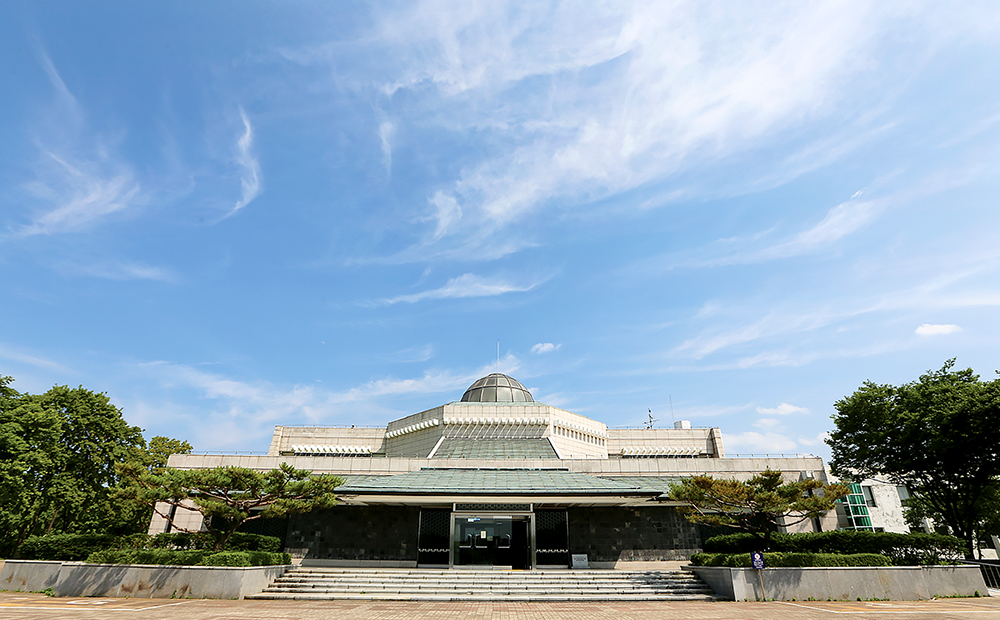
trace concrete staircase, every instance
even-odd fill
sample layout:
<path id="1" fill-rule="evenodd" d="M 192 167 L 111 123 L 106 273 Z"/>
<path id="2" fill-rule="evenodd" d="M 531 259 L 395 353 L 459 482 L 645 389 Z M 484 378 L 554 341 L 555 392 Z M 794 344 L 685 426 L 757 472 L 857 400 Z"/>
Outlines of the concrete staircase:
<path id="1" fill-rule="evenodd" d="M 717 600 L 711 589 L 693 573 L 681 571 L 551 570 L 517 571 L 490 570 L 384 569 L 365 569 L 298 567 L 288 571 L 262 592 L 247 599 L 354 600 L 496 601 L 656 601 Z"/>

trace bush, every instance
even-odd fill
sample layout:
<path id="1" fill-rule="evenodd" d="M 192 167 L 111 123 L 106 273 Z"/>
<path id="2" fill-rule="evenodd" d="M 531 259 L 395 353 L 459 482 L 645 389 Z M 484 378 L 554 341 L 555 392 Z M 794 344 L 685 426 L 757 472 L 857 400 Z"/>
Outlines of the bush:
<path id="1" fill-rule="evenodd" d="M 843 530 L 794 534 L 772 534 L 769 552 L 846 554 L 875 553 L 888 557 L 893 565 L 911 565 L 947 563 L 962 558 L 964 553 L 964 542 L 957 538 L 939 534 L 914 533 L 910 534 Z M 711 553 L 746 553 L 759 550 L 759 539 L 747 532 L 713 537 L 705 541 L 704 550 Z"/>
<path id="2" fill-rule="evenodd" d="M 200 564 L 212 552 L 201 550 L 177 550 L 159 549 L 125 550 L 106 549 L 92 554 L 86 558 L 86 562 L 91 563 L 122 564 L 173 565 L 179 566 Z"/>
<path id="3" fill-rule="evenodd" d="M 18 551 L 19 558 L 33 560 L 47 560 L 80 561 L 85 559 L 93 552 L 114 546 L 115 537 L 107 534 L 51 534 L 46 536 L 33 536 L 28 538 L 23 542 Z"/>
<path id="4" fill-rule="evenodd" d="M 248 567 L 252 565 L 248 556 L 250 552 L 234 551 L 224 552 L 215 553 L 203 559 L 201 564 L 209 566 Z"/>
<path id="5" fill-rule="evenodd" d="M 192 533 L 162 533 L 151 537 L 145 534 L 134 534 L 117 537 L 109 534 L 56 534 L 29 537 L 21 546 L 18 553 L 19 559 L 67 561 L 83 561 L 95 552 L 106 550 L 128 551 L 147 550 L 213 550 L 217 539 L 211 532 Z M 263 552 L 277 553 L 282 551 L 281 540 L 277 537 L 237 532 L 233 534 L 223 550 L 228 551 Z M 141 562 L 157 564 L 161 562 Z"/>
<path id="6" fill-rule="evenodd" d="M 230 551 L 216 552 L 205 550 L 152 549 L 138 550 L 124 550 L 106 549 L 92 553 L 85 561 L 91 563 L 190 566 L 198 565 L 207 566 L 262 566 L 291 564 L 290 554 L 258 551 Z"/>
<path id="7" fill-rule="evenodd" d="M 180 549 L 214 549 L 217 539 L 217 534 L 208 532 L 199 532 L 195 533 L 163 533 L 155 535 L 147 544 L 153 548 Z M 232 535 L 223 549 L 229 551 L 250 551 L 281 552 L 281 539 L 277 537 L 237 532 Z"/>
<path id="8" fill-rule="evenodd" d="M 865 553 L 861 554 L 794 553 L 784 552 L 764 553 L 765 567 L 848 567 L 887 566 L 891 564 L 888 558 L 880 554 Z M 743 567 L 747 568 L 751 567 L 750 553 L 699 553 L 691 556 L 692 564 L 699 566 L 722 566 L 738 568 Z"/>

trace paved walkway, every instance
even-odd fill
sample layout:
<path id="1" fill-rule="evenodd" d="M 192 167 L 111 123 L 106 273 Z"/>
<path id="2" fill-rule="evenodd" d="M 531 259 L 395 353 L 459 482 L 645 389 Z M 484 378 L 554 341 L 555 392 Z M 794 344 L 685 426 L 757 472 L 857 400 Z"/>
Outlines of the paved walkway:
<path id="1" fill-rule="evenodd" d="M 780 603 L 690 602 L 668 603 L 472 603 L 253 601 L 85 598 L 81 599 L 53 598 L 38 594 L 0 592 L 0 618 L 26 620 L 80 619 L 151 620 L 220 620 L 258 618 L 270 620 L 429 620 L 792 620 L 842 619 L 915 620 L 1000 620 L 1000 598 L 945 599 L 915 602 L 814 602 Z"/>

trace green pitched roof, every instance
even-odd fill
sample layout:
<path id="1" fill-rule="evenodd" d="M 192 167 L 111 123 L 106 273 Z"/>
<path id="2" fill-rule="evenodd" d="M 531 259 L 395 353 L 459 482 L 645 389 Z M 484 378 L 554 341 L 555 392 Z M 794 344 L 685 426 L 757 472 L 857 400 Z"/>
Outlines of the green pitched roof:
<path id="1" fill-rule="evenodd" d="M 502 495 L 507 494 L 532 495 L 655 495 L 658 491 L 625 481 L 560 470 L 500 469 L 441 469 L 426 468 L 417 471 L 387 476 L 368 476 L 351 479 L 336 490 L 340 494 L 423 494 Z"/>
<path id="2" fill-rule="evenodd" d="M 633 485 L 647 491 L 655 491 L 664 494 L 668 493 L 671 486 L 674 483 L 680 482 L 686 478 L 677 476 L 604 476 L 603 479 L 612 480 L 625 484 Z"/>
<path id="3" fill-rule="evenodd" d="M 434 454 L 434 458 L 491 459 L 557 459 L 558 457 L 547 438 L 517 439 L 475 439 L 445 438 Z"/>

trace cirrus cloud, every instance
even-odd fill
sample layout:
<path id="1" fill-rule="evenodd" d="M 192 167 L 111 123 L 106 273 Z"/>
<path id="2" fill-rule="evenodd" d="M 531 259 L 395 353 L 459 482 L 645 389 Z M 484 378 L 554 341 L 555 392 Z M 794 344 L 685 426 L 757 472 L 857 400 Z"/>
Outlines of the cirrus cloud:
<path id="1" fill-rule="evenodd" d="M 542 281 L 526 284 L 517 284 L 496 278 L 484 278 L 470 273 L 451 279 L 442 287 L 412 294 L 402 295 L 382 300 L 381 304 L 390 305 L 398 303 L 414 303 L 425 300 L 436 299 L 482 297 L 497 296 L 512 292 L 524 292 L 529 291 L 541 284 Z"/>
<path id="2" fill-rule="evenodd" d="M 541 354 L 553 352 L 557 351 L 561 348 L 562 344 L 546 343 L 537 343 L 532 347 L 531 352 L 535 354 Z"/>
<path id="3" fill-rule="evenodd" d="M 810 412 L 807 408 L 796 406 L 786 403 L 782 403 L 773 408 L 757 407 L 756 410 L 758 413 L 772 415 L 787 415 L 795 413 L 806 413 Z"/>
<path id="4" fill-rule="evenodd" d="M 916 328 L 915 333 L 920 336 L 928 336 L 945 335 L 963 331 L 960 326 L 953 324 L 927 324 L 925 323 Z"/>

